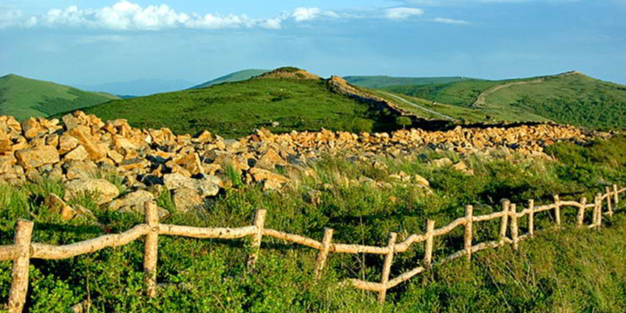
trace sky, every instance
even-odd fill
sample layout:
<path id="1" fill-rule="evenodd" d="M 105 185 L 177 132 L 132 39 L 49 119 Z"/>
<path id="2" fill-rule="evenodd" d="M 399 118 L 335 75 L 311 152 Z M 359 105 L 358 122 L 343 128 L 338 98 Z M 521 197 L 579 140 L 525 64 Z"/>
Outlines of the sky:
<path id="1" fill-rule="evenodd" d="M 234 71 L 250 68 L 270 69 L 282 66 L 296 66 L 323 76 L 337 75 L 444 76 L 459 76 L 498 79 L 544 75 L 576 70 L 600 79 L 626 84 L 626 0 L 270 0 L 112 0 L 0 0 L 0 76 L 11 73 L 34 78 L 81 86 L 154 79 L 200 83 Z"/>

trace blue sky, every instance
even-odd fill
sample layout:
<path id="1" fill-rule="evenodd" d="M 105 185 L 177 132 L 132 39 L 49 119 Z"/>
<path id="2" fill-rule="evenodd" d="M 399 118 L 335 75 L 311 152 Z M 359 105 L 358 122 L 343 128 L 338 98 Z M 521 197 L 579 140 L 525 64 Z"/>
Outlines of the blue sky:
<path id="1" fill-rule="evenodd" d="M 74 85 L 90 85 L 146 79 L 182 80 L 199 83 L 233 71 L 249 68 L 273 68 L 286 65 L 297 66 L 321 75 L 463 76 L 495 79 L 552 74 L 576 69 L 601 79 L 626 84 L 626 0 L 336 0 L 332 1 L 256 0 L 201 1 L 193 0 L 132 0 L 127 1 L 79 0 L 0 0 L 0 75 L 11 73 Z"/>

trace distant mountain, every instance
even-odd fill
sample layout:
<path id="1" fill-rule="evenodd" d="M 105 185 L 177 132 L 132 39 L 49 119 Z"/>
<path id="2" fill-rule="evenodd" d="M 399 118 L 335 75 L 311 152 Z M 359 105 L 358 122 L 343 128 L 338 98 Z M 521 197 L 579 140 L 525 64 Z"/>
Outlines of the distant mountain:
<path id="1" fill-rule="evenodd" d="M 215 79 L 198 85 L 189 89 L 196 89 L 205 88 L 211 86 L 228 82 L 237 82 L 247 80 L 254 77 L 264 74 L 271 70 L 253 69 L 248 69 L 229 74 Z"/>
<path id="2" fill-rule="evenodd" d="M 449 83 L 467 80 L 474 80 L 474 79 L 463 77 L 402 77 L 380 76 L 348 76 L 343 78 L 350 83 L 361 87 L 378 89 L 392 86 L 403 85 L 425 85 Z"/>
<path id="3" fill-rule="evenodd" d="M 105 92 L 117 95 L 130 96 L 144 96 L 159 93 L 183 90 L 194 83 L 184 80 L 149 79 L 138 79 L 140 80 L 135 80 L 123 82 L 116 82 L 94 85 L 81 85 L 78 87 L 85 90 L 94 91 Z"/>
<path id="4" fill-rule="evenodd" d="M 25 119 L 31 117 L 45 117 L 62 112 L 74 110 L 92 106 L 113 100 L 119 98 L 111 94 L 91 92 L 87 92 L 71 87 L 57 84 L 49 82 L 31 79 L 12 74 L 6 76 L 0 77 L 0 115 L 12 115 L 19 119 Z"/>

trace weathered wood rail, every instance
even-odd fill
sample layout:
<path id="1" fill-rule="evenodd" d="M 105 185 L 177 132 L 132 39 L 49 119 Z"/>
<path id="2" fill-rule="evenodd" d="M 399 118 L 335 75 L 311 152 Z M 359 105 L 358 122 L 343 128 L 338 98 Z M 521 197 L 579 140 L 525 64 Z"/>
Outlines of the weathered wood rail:
<path id="1" fill-rule="evenodd" d="M 252 237 L 252 250 L 247 264 L 254 267 L 263 237 L 270 237 L 305 246 L 318 250 L 315 274 L 320 278 L 330 254 L 375 254 L 384 256 L 382 276 L 379 282 L 372 282 L 349 278 L 346 283 L 358 289 L 377 292 L 379 301 L 384 302 L 388 289 L 395 287 L 437 264 L 442 264 L 464 256 L 467 262 L 471 262 L 472 255 L 478 251 L 495 248 L 508 244 L 512 245 L 513 249 L 518 249 L 519 242 L 532 237 L 536 232 L 534 220 L 537 213 L 554 211 L 555 228 L 561 227 L 561 209 L 569 207 L 577 208 L 576 221 L 577 227 L 597 228 L 602 226 L 603 215 L 612 216 L 614 207 L 620 202 L 620 194 L 626 193 L 626 188 L 618 189 L 616 184 L 611 188 L 607 187 L 604 194 L 598 193 L 589 205 L 584 197 L 578 201 L 563 201 L 555 194 L 553 204 L 536 206 L 534 201 L 530 200 L 526 208 L 518 211 L 516 204 L 503 200 L 501 211 L 485 215 L 473 216 L 473 206 L 467 205 L 465 215 L 440 228 L 435 228 L 436 221 L 427 220 L 425 234 L 411 234 L 401 242 L 397 242 L 398 234 L 389 233 L 388 244 L 384 247 L 336 243 L 332 243 L 333 229 L 325 229 L 322 241 L 270 229 L 264 227 L 266 210 L 258 210 L 253 225 L 236 228 L 204 228 L 164 224 L 160 223 L 156 205 L 152 201 L 145 204 L 145 223 L 136 226 L 122 233 L 106 235 L 80 242 L 60 246 L 31 242 L 34 223 L 26 220 L 18 220 L 16 227 L 14 244 L 0 246 L 0 261 L 13 261 L 12 281 L 8 302 L 8 312 L 13 313 L 22 312 L 26 301 L 29 277 L 28 268 L 31 259 L 59 260 L 95 252 L 106 248 L 126 245 L 145 236 L 144 269 L 145 292 L 148 297 L 157 297 L 157 281 L 158 237 L 162 235 L 206 239 L 233 239 Z M 458 227 L 464 227 L 464 242 L 463 249 L 443 258 L 437 262 L 433 262 L 433 247 L 435 238 L 449 233 Z M 389 278 L 395 254 L 408 251 L 412 245 L 424 242 L 424 254 L 420 265 L 394 278 Z M 499 236 L 498 240 L 474 244 L 473 237 L 474 230 L 479 222 L 500 219 Z M 527 223 L 528 233 L 520 235 L 519 221 L 524 217 L 528 218 Z M 584 223 L 587 211 L 591 211 L 591 221 L 588 225 Z"/>

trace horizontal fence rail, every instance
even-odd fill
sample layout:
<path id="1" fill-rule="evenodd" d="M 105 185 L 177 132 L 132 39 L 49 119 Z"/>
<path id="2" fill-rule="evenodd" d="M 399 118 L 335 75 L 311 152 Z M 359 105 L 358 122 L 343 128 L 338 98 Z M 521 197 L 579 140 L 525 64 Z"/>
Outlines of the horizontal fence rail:
<path id="1" fill-rule="evenodd" d="M 584 227 L 585 213 L 592 208 L 592 219 L 587 228 L 595 228 L 602 227 L 602 215 L 612 216 L 614 207 L 620 202 L 620 194 L 625 193 L 626 188 L 618 189 L 617 185 L 607 187 L 604 194 L 598 193 L 595 197 L 593 203 L 587 203 L 587 199 L 583 197 L 580 201 L 561 201 L 558 195 L 554 195 L 554 203 L 535 207 L 534 200 L 530 200 L 527 207 L 518 211 L 516 204 L 506 201 L 502 201 L 502 211 L 478 216 L 473 215 L 473 206 L 469 205 L 465 207 L 465 215 L 440 228 L 435 228 L 436 221 L 427 220 L 425 234 L 412 234 L 402 241 L 397 243 L 397 233 L 390 233 L 387 246 L 371 246 L 352 244 L 332 243 L 333 229 L 325 228 L 322 242 L 306 237 L 266 228 L 264 227 L 266 210 L 259 210 L 255 216 L 254 225 L 235 228 L 204 228 L 178 225 L 160 224 L 155 202 L 145 202 L 145 223 L 136 226 L 122 233 L 106 235 L 80 242 L 64 245 L 53 245 L 31 242 L 34 223 L 26 220 L 18 220 L 16 227 L 14 244 L 0 246 L 0 261 L 13 261 L 11 289 L 9 293 L 8 308 L 10 313 L 22 313 L 26 300 L 28 285 L 28 268 L 31 259 L 59 260 L 91 253 L 107 248 L 123 246 L 145 236 L 144 267 L 144 278 L 145 290 L 147 297 L 157 297 L 157 281 L 158 237 L 162 235 L 206 239 L 237 239 L 252 236 L 252 251 L 248 259 L 248 265 L 252 267 L 256 262 L 263 237 L 270 237 L 301 245 L 318 250 L 315 272 L 316 277 L 320 278 L 329 256 L 333 254 L 367 254 L 384 255 L 384 260 L 380 282 L 372 282 L 356 279 L 348 279 L 345 283 L 358 289 L 377 292 L 379 301 L 385 302 L 387 290 L 395 287 L 434 266 L 462 257 L 469 263 L 474 253 L 483 250 L 496 248 L 509 244 L 517 251 L 520 242 L 533 236 L 536 232 L 534 221 L 535 214 L 553 210 L 556 229 L 561 228 L 561 209 L 568 207 L 577 208 L 576 223 L 578 227 Z M 433 247 L 435 238 L 448 234 L 458 227 L 463 227 L 464 231 L 463 249 L 445 257 L 436 263 L 433 262 Z M 408 251 L 412 245 L 424 242 L 424 256 L 418 266 L 394 278 L 390 277 L 391 270 L 395 254 Z M 498 240 L 480 243 L 473 243 L 473 229 L 481 222 L 500 219 Z M 520 235 L 519 221 L 527 216 L 528 233 Z"/>

